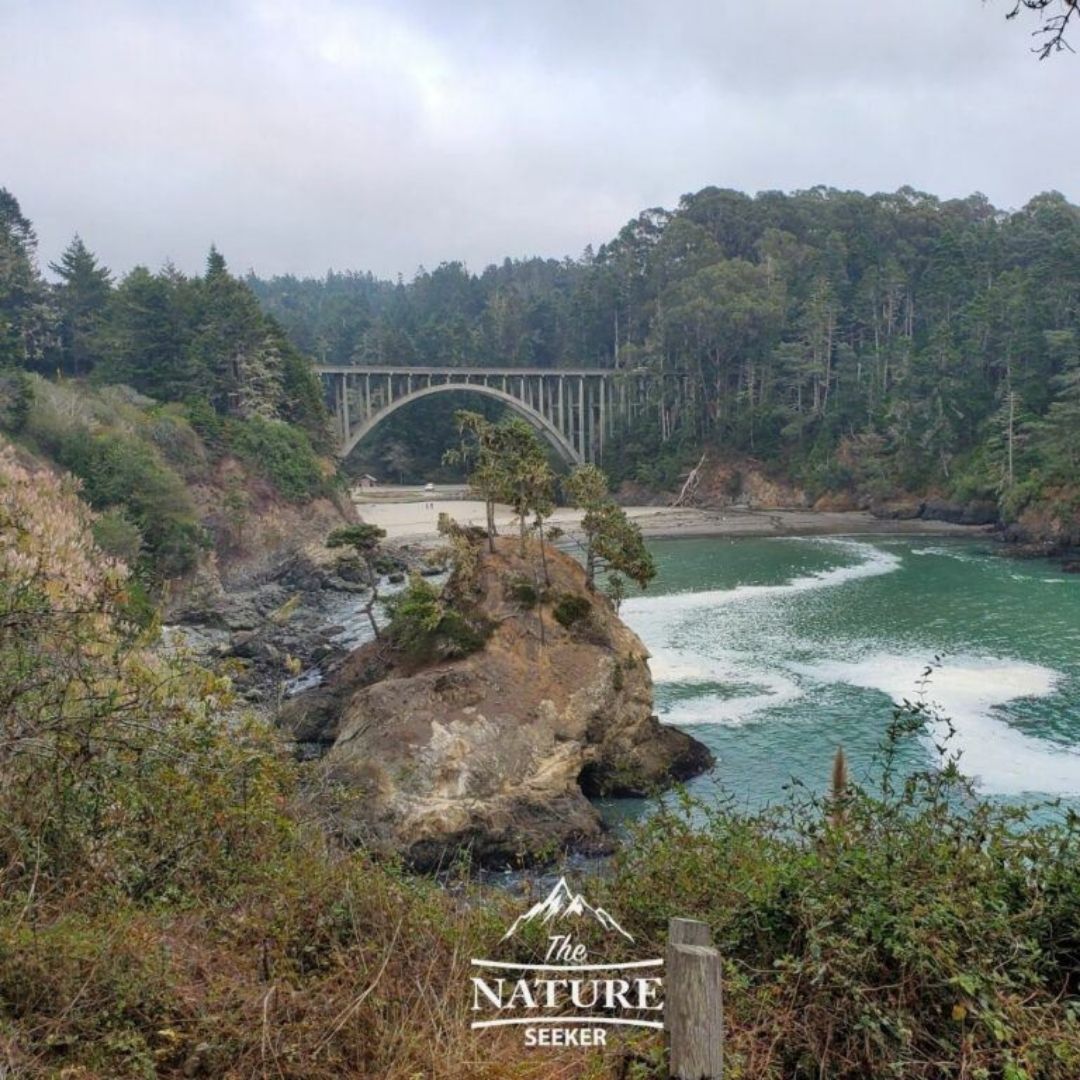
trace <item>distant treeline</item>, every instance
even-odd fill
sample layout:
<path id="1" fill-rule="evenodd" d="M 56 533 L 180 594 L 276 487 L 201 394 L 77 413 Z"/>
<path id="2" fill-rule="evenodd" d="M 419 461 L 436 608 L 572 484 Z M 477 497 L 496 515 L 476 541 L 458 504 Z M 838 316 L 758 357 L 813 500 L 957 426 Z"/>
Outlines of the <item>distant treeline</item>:
<path id="1" fill-rule="evenodd" d="M 233 277 L 215 250 L 202 277 L 137 268 L 116 283 L 77 237 L 53 267 L 58 284 L 45 283 L 35 261 L 35 234 L 12 195 L 0 192 L 0 366 L 127 383 L 158 400 L 180 402 L 213 440 L 215 422 L 260 420 L 298 426 L 317 447 L 330 447 L 322 391 L 308 361 L 413 364 L 637 367 L 685 373 L 695 392 L 685 400 L 668 399 L 613 444 L 606 465 L 615 478 L 669 487 L 703 446 L 756 458 L 815 493 L 846 490 L 863 499 L 933 491 L 963 499 L 997 499 L 1007 519 L 1039 505 L 1066 521 L 1080 521 L 1080 209 L 1055 192 L 1039 195 L 1017 212 L 998 211 L 981 195 L 947 202 L 910 189 L 871 196 L 822 188 L 792 194 L 708 189 L 684 197 L 675 211 L 648 210 L 632 221 L 611 241 L 577 259 L 507 261 L 475 275 L 458 262 L 419 272 L 410 283 L 381 281 L 366 273 L 332 273 L 321 279 Z M 459 401 L 432 399 L 396 413 L 357 454 L 380 463 L 389 476 L 433 474 L 451 435 L 450 414 Z"/>
<path id="2" fill-rule="evenodd" d="M 607 465 L 619 476 L 668 485 L 697 448 L 708 443 L 775 463 L 812 490 L 850 489 L 879 496 L 937 488 L 959 497 L 1000 498 L 1008 515 L 1048 489 L 1072 483 L 1080 466 L 1080 209 L 1055 192 L 1037 196 L 1015 214 L 997 210 L 981 195 L 947 202 L 911 189 L 871 196 L 822 188 L 791 194 L 767 192 L 754 196 L 708 187 L 681 200 L 676 210 L 647 210 L 624 227 L 615 239 L 578 259 L 506 261 L 475 275 L 455 261 L 396 284 L 358 273 L 329 273 L 324 279 L 248 278 L 251 288 L 301 349 L 322 361 L 415 364 L 643 367 L 688 372 L 697 390 L 692 407 L 668 402 L 674 436 L 661 445 L 659 425 L 647 423 L 624 439 Z M 384 434 L 407 440 L 411 410 L 402 410 Z"/>

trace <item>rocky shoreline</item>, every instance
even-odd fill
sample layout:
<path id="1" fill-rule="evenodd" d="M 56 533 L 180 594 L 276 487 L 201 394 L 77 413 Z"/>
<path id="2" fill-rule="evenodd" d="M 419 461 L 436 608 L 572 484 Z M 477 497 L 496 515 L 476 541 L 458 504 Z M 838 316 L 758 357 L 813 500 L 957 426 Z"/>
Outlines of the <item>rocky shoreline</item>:
<path id="1" fill-rule="evenodd" d="M 202 660 L 216 664 L 228 661 L 230 673 L 244 701 L 270 714 L 285 700 L 315 685 L 371 636 L 358 602 L 370 592 L 357 569 L 319 545 L 308 545 L 255 574 L 236 578 L 226 587 L 216 577 L 199 583 L 170 605 L 163 636 L 168 647 L 188 649 Z M 423 552 L 403 546 L 387 552 L 381 565 L 384 594 L 403 582 L 411 570 L 426 575 L 445 573 L 445 566 L 430 563 Z"/>
<path id="2" fill-rule="evenodd" d="M 527 611 L 511 598 L 506 582 L 536 575 L 534 560 L 521 560 L 514 540 L 504 538 L 496 556 L 483 555 L 479 607 L 496 629 L 483 650 L 469 657 L 418 666 L 374 639 L 360 609 L 368 588 L 336 553 L 311 545 L 257 576 L 236 579 L 228 590 L 215 582 L 174 605 L 164 639 L 230 672 L 243 701 L 277 723 L 309 766 L 312 792 L 335 792 L 328 814 L 339 834 L 370 849 L 401 855 L 415 869 L 436 870 L 466 850 L 478 866 L 503 868 L 539 864 L 567 853 L 606 855 L 615 845 L 591 799 L 596 796 L 641 796 L 701 773 L 713 764 L 708 750 L 687 734 L 659 723 L 653 712 L 647 649 L 617 617 L 606 597 L 588 592 L 579 562 L 548 545 L 551 600 Z M 381 558 L 383 596 L 410 573 L 445 574 L 425 545 L 397 545 Z M 554 602 L 564 596 L 580 597 L 586 610 L 571 627 L 562 626 L 553 615 Z"/>
<path id="3" fill-rule="evenodd" d="M 505 598 L 505 580 L 535 571 L 520 562 L 507 538 L 485 577 L 483 605 L 498 628 L 491 643 L 475 657 L 418 668 L 374 641 L 361 609 L 368 588 L 357 568 L 319 544 L 310 544 L 247 576 L 234 574 L 227 588 L 216 575 L 174 602 L 164 636 L 167 647 L 185 647 L 207 662 L 230 671 L 242 701 L 282 726 L 302 758 L 317 761 L 318 786 L 352 792 L 333 809 L 341 833 L 370 847 L 400 854 L 414 867 L 434 870 L 465 849 L 480 866 L 523 866 L 570 852 L 603 855 L 614 845 L 590 799 L 599 796 L 639 796 L 702 772 L 713 764 L 708 751 L 687 734 L 660 724 L 654 714 L 646 648 L 599 596 L 591 595 L 588 619 L 576 628 L 561 627 L 546 611 L 542 642 L 537 612 L 521 610 Z M 651 518 L 636 517 L 647 536 L 678 536 L 920 534 L 998 536 L 1010 556 L 1058 556 L 1070 570 L 1069 548 L 1029 539 L 1020 527 L 997 530 L 972 509 L 929 502 L 875 507 L 872 512 L 648 510 Z M 389 545 L 380 565 L 384 596 L 411 573 L 440 574 L 446 567 L 431 563 L 432 537 L 411 535 L 410 542 Z M 586 594 L 581 567 L 572 557 L 549 548 L 558 594 Z"/>

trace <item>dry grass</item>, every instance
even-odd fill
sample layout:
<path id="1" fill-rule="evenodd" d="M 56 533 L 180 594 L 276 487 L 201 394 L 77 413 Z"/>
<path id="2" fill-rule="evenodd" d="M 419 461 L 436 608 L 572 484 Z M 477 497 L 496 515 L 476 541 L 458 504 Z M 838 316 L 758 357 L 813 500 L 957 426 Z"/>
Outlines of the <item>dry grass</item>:
<path id="1" fill-rule="evenodd" d="M 470 1031 L 470 958 L 490 950 L 510 913 L 509 898 L 497 893 L 449 892 L 429 881 L 405 876 L 357 856 L 321 851 L 317 839 L 246 884 L 242 901 L 222 904 L 208 897 L 179 911 L 172 905 L 146 910 L 87 894 L 34 903 L 34 924 L 21 920 L 11 903 L 0 922 L 0 1062 L 12 1077 L 105 1080 L 151 1076 L 339 1080 L 343 1077 L 416 1078 L 598 1078 L 625 1075 L 635 1043 L 616 1044 L 608 1051 L 525 1049 L 521 1032 Z"/>

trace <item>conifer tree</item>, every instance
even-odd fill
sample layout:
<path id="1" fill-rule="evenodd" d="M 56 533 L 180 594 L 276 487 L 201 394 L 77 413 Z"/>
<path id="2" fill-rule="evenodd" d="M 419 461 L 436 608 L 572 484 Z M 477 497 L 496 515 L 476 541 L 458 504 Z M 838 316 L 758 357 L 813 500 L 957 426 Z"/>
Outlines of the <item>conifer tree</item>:
<path id="1" fill-rule="evenodd" d="M 43 363 L 49 339 L 50 321 L 45 302 L 45 289 L 35 262 L 37 238 L 30 222 L 23 214 L 16 198 L 4 188 L 0 188 L 0 365 L 38 366 Z"/>
<path id="2" fill-rule="evenodd" d="M 77 376 L 90 371 L 100 354 L 101 330 L 111 291 L 111 274 L 107 268 L 98 264 L 97 260 L 77 233 L 58 262 L 50 263 L 50 268 L 60 279 L 56 294 L 60 316 L 60 349 L 63 369 Z"/>

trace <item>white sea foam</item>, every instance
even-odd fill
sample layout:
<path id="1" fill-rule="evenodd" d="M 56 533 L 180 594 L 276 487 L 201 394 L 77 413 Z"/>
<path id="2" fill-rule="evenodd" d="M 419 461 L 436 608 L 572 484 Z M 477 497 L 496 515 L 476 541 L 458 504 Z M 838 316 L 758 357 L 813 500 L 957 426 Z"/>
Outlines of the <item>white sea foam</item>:
<path id="1" fill-rule="evenodd" d="M 963 549 L 956 549 L 945 546 L 932 546 L 921 548 L 910 548 L 910 554 L 916 556 L 923 556 L 944 557 L 967 563 L 979 563 L 983 561 L 981 557 Z"/>
<path id="2" fill-rule="evenodd" d="M 773 672 L 747 672 L 743 671 L 740 685 L 753 690 L 736 697 L 710 695 L 674 701 L 662 713 L 663 722 L 680 725 L 720 724 L 730 726 L 738 726 L 750 719 L 760 710 L 776 708 L 802 696 L 803 690 L 795 681 Z"/>
<path id="3" fill-rule="evenodd" d="M 624 603 L 622 611 L 632 626 L 640 615 L 652 620 L 660 616 L 680 616 L 686 613 L 722 605 L 769 599 L 814 590 L 839 586 L 848 582 L 877 576 L 897 570 L 902 563 L 898 556 L 863 542 L 851 540 L 830 539 L 811 542 L 838 547 L 849 554 L 860 556 L 862 561 L 852 565 L 837 567 L 797 577 L 783 583 L 772 585 L 741 585 L 728 589 L 675 593 L 652 597 L 644 596 L 631 598 Z"/>
<path id="4" fill-rule="evenodd" d="M 761 631 L 763 619 L 770 618 L 770 644 L 774 648 L 784 633 L 783 610 L 770 611 L 773 602 L 798 593 L 841 586 L 845 583 L 889 573 L 901 566 L 899 557 L 866 543 L 851 540 L 831 539 L 804 542 L 839 549 L 844 555 L 860 557 L 857 563 L 803 575 L 775 585 L 741 585 L 728 589 L 634 598 L 623 603 L 622 614 L 651 650 L 650 669 L 657 685 L 734 684 L 748 691 L 735 696 L 708 694 L 691 701 L 677 701 L 664 711 L 664 720 L 679 724 L 702 723 L 740 724 L 761 710 L 786 704 L 804 693 L 798 683 L 782 670 L 762 664 L 755 635 L 748 635 L 733 620 L 744 605 L 750 609 L 744 615 L 754 620 L 754 631 Z M 708 618 L 711 611 L 719 611 L 723 626 Z"/>
<path id="5" fill-rule="evenodd" d="M 1080 795 L 1080 753 L 1018 731 L 995 711 L 1017 699 L 1043 697 L 1054 693 L 1062 675 L 1047 667 L 1010 658 L 967 656 L 954 656 L 932 672 L 925 699 L 953 722 L 956 733 L 949 746 L 962 752 L 960 767 L 988 793 L 1015 795 L 1034 792 L 1049 795 Z M 920 677 L 926 666 L 925 655 L 879 653 L 853 662 L 827 662 L 799 669 L 820 682 L 841 682 L 884 692 L 895 701 L 916 699 Z M 935 723 L 927 736 L 928 743 L 945 735 L 945 723 Z"/>

